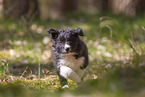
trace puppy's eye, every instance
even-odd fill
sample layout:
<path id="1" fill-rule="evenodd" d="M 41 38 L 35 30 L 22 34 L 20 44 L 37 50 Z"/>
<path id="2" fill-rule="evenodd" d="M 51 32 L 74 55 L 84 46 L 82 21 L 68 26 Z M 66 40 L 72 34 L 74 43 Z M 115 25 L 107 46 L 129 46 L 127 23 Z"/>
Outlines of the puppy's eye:
<path id="1" fill-rule="evenodd" d="M 62 44 L 64 42 L 61 41 L 58 43 Z"/>
<path id="2" fill-rule="evenodd" d="M 75 42 L 74 41 L 70 41 L 71 44 Z"/>

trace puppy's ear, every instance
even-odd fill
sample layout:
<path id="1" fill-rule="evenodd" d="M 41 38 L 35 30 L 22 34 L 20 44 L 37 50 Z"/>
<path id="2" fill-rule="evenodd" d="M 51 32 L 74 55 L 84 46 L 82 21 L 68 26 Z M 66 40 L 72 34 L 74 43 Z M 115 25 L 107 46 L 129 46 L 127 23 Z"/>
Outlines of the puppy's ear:
<path id="1" fill-rule="evenodd" d="M 58 38 L 59 33 L 60 32 L 51 28 L 48 30 L 49 35 L 50 34 L 51 34 L 51 38 L 54 39 Z"/>
<path id="2" fill-rule="evenodd" d="M 76 28 L 74 29 L 75 33 L 76 34 L 82 36 L 84 36 L 82 29 L 78 28 Z"/>
<path id="3" fill-rule="evenodd" d="M 65 31 L 62 29 L 60 29 L 59 32 L 62 33 Z"/>

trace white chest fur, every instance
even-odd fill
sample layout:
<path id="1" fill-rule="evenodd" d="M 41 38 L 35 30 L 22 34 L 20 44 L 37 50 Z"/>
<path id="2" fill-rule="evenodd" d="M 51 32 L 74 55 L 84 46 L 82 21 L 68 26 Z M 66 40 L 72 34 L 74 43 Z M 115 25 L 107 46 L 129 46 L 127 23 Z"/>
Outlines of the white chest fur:
<path id="1" fill-rule="evenodd" d="M 84 57 L 81 57 L 77 59 L 73 56 L 71 55 L 65 55 L 64 58 L 59 61 L 60 65 L 62 66 L 66 66 L 72 68 L 73 70 L 77 72 L 80 68 L 80 66 L 82 66 L 84 62 Z"/>
<path id="2" fill-rule="evenodd" d="M 76 82 L 80 82 L 82 77 L 83 77 L 85 69 L 80 69 L 80 66 L 82 66 L 84 62 L 84 57 L 81 57 L 77 59 L 75 59 L 75 57 L 71 55 L 65 55 L 63 59 L 59 60 L 60 68 L 60 75 L 66 78 L 70 78 L 72 80 Z"/>

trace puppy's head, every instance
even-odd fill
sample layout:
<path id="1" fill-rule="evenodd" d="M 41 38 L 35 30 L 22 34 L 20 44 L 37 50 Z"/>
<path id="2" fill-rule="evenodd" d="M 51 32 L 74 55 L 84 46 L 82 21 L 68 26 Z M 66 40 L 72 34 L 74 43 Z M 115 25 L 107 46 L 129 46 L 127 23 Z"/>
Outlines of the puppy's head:
<path id="1" fill-rule="evenodd" d="M 78 28 L 73 29 L 69 28 L 65 30 L 62 30 L 62 29 L 58 31 L 59 30 L 49 29 L 48 33 L 51 34 L 51 38 L 53 39 L 53 45 L 57 51 L 58 53 L 63 54 L 76 53 L 79 47 L 79 45 L 78 45 L 80 40 L 79 36 L 84 36 L 82 29 Z"/>

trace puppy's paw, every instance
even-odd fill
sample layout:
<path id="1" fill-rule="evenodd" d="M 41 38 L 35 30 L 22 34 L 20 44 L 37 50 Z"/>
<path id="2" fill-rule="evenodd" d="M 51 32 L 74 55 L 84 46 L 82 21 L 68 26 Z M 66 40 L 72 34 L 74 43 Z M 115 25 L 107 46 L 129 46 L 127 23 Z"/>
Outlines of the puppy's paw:
<path id="1" fill-rule="evenodd" d="M 65 85 L 61 88 L 64 89 L 69 88 L 69 86 L 67 85 Z"/>

